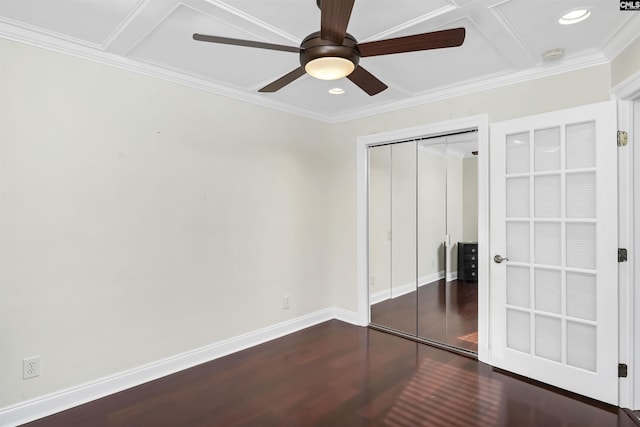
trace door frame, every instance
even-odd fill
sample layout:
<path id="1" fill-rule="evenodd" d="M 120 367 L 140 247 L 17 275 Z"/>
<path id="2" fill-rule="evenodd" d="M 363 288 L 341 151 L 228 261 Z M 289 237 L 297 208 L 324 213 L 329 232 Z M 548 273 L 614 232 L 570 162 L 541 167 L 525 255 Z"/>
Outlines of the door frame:
<path id="1" fill-rule="evenodd" d="M 478 360 L 491 364 L 490 347 L 489 284 L 489 122 L 487 113 L 468 117 L 357 137 L 356 149 L 357 169 L 356 177 L 357 183 L 357 316 L 359 325 L 366 326 L 370 323 L 370 316 L 368 280 L 369 261 L 368 256 L 368 179 L 369 169 L 367 151 L 369 147 L 399 141 L 415 139 L 428 136 L 433 136 L 473 129 L 478 130 L 478 150 L 486 155 L 478 156 L 478 321 Z"/>
<path id="2" fill-rule="evenodd" d="M 635 291 L 640 281 L 640 257 L 634 256 L 640 249 L 640 168 L 640 149 L 635 149 L 636 144 L 640 144 L 640 72 L 637 72 L 611 89 L 612 98 L 617 100 L 618 129 L 629 132 L 629 144 L 625 147 L 620 147 L 618 151 L 619 223 L 618 237 L 619 246 L 629 249 L 629 262 L 619 264 L 619 326 L 620 330 L 619 363 L 625 363 L 628 367 L 628 378 L 619 378 L 619 406 L 636 410 L 640 408 L 640 335 L 640 315 L 635 314 L 640 308 L 640 291 Z"/>

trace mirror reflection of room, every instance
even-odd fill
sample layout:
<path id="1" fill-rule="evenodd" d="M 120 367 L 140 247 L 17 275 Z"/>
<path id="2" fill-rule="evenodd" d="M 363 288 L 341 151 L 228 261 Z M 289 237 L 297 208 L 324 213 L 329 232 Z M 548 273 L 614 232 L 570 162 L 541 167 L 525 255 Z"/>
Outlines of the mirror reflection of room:
<path id="1" fill-rule="evenodd" d="M 371 323 L 442 344 L 471 351 L 477 351 L 477 242 L 478 234 L 477 133 L 472 132 L 370 148 L 369 155 L 369 256 Z"/>
<path id="2" fill-rule="evenodd" d="M 418 336 L 472 351 L 477 351 L 477 239 L 478 235 L 477 178 L 477 137 L 475 133 L 463 133 L 425 142 L 418 152 L 418 180 L 420 188 L 418 192 L 418 250 L 420 267 L 418 281 Z M 435 271 L 428 267 L 435 264 L 440 266 L 435 277 Z M 434 259 L 432 254 L 436 249 L 439 255 Z"/>
<path id="3" fill-rule="evenodd" d="M 377 147 L 370 149 L 369 218 L 370 228 L 370 299 L 372 306 L 371 322 L 405 333 L 417 335 L 416 264 L 416 232 L 417 228 L 416 191 L 416 141 Z"/>

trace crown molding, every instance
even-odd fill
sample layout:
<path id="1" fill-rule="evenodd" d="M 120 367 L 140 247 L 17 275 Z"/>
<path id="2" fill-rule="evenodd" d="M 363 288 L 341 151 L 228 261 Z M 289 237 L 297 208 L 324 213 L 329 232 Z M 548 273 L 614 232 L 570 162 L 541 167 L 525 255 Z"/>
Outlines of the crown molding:
<path id="1" fill-rule="evenodd" d="M 629 13 L 629 17 L 625 23 L 620 26 L 620 30 L 615 33 L 607 40 L 602 49 L 604 53 L 609 60 L 613 60 L 615 58 L 639 37 L 638 30 L 640 27 L 640 13 Z"/>
<path id="2" fill-rule="evenodd" d="M 335 124 L 399 110 L 418 106 L 438 101 L 462 96 L 497 88 L 575 71 L 609 63 L 608 58 L 602 53 L 595 50 L 584 54 L 568 57 L 559 64 L 553 67 L 542 65 L 526 70 L 502 73 L 486 76 L 424 93 L 411 98 L 369 108 L 353 110 L 333 117 L 329 123 Z"/>
<path id="3" fill-rule="evenodd" d="M 112 66 L 144 75 L 169 81 L 268 108 L 323 122 L 330 122 L 330 116 L 311 110 L 299 108 L 262 97 L 256 94 L 250 94 L 238 89 L 225 86 L 202 78 L 126 57 L 102 50 L 97 46 L 90 46 L 33 30 L 17 25 L 9 20 L 0 18 L 0 37 L 12 41 Z"/>
<path id="4" fill-rule="evenodd" d="M 611 94 L 618 99 L 623 100 L 632 100 L 640 96 L 640 70 L 615 86 L 611 90 Z"/>
<path id="5" fill-rule="evenodd" d="M 56 44 L 66 45 L 82 50 L 91 49 L 103 51 L 104 47 L 102 43 L 95 43 L 84 40 L 68 35 L 56 32 L 4 17 L 0 17 L 0 36 L 4 38 L 16 41 L 20 41 L 37 46 L 41 43 L 43 48 L 54 50 L 53 47 Z M 33 43 L 28 43 L 29 39 L 33 39 Z"/>
<path id="6" fill-rule="evenodd" d="M 528 81 L 610 63 L 608 56 L 598 51 L 588 51 L 565 58 L 560 64 L 549 66 L 545 64 L 529 69 L 495 74 L 426 92 L 410 98 L 334 114 L 326 114 L 313 110 L 293 106 L 234 88 L 196 76 L 108 52 L 97 47 L 78 43 L 74 40 L 64 39 L 59 36 L 40 32 L 6 19 L 0 19 L 0 37 L 25 44 L 112 66 L 144 75 L 169 81 L 230 98 L 306 118 L 330 124 L 340 123 L 417 106 L 429 103 Z M 630 37 L 627 30 L 618 32 L 607 45 L 622 49 L 628 45 Z M 634 24 L 624 27 L 633 27 L 636 21 L 640 22 L 640 16 L 633 18 Z M 626 45 L 617 40 L 627 39 Z"/>

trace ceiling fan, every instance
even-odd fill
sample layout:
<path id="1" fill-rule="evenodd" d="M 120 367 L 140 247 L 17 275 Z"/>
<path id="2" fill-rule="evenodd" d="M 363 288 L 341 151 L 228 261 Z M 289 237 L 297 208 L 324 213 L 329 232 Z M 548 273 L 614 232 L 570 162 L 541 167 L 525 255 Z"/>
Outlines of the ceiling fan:
<path id="1" fill-rule="evenodd" d="M 363 43 L 358 43 L 354 37 L 346 32 L 355 0 L 316 0 L 321 12 L 321 30 L 308 35 L 298 47 L 200 34 L 194 34 L 193 39 L 199 41 L 299 53 L 301 66 L 260 89 L 259 92 L 275 92 L 307 73 L 314 77 L 324 80 L 333 80 L 346 77 L 371 96 L 376 95 L 388 87 L 359 64 L 360 58 L 374 56 L 460 46 L 465 40 L 465 28 L 458 28 Z"/>

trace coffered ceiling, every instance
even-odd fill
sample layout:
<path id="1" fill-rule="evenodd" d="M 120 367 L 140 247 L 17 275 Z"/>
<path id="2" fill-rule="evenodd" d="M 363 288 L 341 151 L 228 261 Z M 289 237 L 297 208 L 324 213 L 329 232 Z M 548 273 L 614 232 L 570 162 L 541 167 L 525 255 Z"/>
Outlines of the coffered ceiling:
<path id="1" fill-rule="evenodd" d="M 314 0 L 0 0 L 0 36 L 84 57 L 320 120 L 334 122 L 495 86 L 608 62 L 640 34 L 640 12 L 620 11 L 617 0 L 356 0 L 347 31 L 363 42 L 459 27 L 466 27 L 466 39 L 461 47 L 362 58 L 360 64 L 390 87 L 372 98 L 348 80 L 322 81 L 306 75 L 275 93 L 258 93 L 258 89 L 300 66 L 297 53 L 198 42 L 192 39 L 193 33 L 198 33 L 296 46 L 309 34 L 320 29 L 320 12 Z M 563 13 L 579 7 L 591 10 L 589 19 L 573 25 L 560 25 L 558 19 Z M 563 48 L 564 58 L 553 61 L 543 61 L 544 52 Z M 331 95 L 327 91 L 335 86 L 344 89 L 344 95 Z"/>

